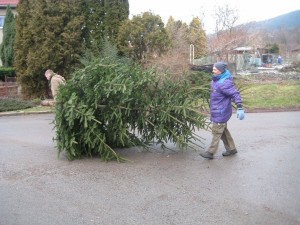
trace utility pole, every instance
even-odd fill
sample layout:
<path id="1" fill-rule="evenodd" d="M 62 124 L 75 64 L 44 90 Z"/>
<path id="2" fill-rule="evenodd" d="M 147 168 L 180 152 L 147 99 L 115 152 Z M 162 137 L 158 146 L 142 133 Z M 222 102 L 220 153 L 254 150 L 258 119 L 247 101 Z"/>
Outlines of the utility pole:
<path id="1" fill-rule="evenodd" d="M 190 44 L 190 64 L 194 65 L 194 45 L 192 44 Z"/>

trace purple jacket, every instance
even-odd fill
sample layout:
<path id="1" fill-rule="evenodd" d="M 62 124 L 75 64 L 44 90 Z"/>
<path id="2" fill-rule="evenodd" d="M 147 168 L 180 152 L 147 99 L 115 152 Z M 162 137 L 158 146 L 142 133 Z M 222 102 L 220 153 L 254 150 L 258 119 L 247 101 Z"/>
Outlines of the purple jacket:
<path id="1" fill-rule="evenodd" d="M 232 107 L 231 103 L 232 101 L 236 104 L 241 104 L 242 100 L 239 92 L 236 88 L 233 82 L 233 79 L 230 72 L 226 69 L 223 73 L 213 78 L 211 82 L 210 97 L 210 118 L 212 122 L 219 123 L 226 123 L 230 118 L 232 114 Z"/>

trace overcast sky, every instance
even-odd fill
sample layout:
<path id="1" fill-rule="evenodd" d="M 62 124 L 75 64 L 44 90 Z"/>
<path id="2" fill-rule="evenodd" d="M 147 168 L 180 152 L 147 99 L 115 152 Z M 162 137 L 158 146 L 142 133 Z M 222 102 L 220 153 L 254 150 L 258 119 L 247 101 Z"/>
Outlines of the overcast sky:
<path id="1" fill-rule="evenodd" d="M 300 0 L 280 0 L 271 2 L 267 0 L 247 0 L 249 1 L 241 0 L 185 0 L 181 1 L 171 0 L 129 0 L 130 10 L 130 18 L 134 15 L 140 14 L 143 12 L 150 11 L 155 14 L 161 16 L 162 20 L 166 23 L 170 15 L 176 20 L 180 20 L 189 24 L 193 17 L 198 17 L 203 20 L 204 28 L 209 32 L 213 32 L 215 21 L 214 14 L 216 6 L 223 6 L 227 4 L 231 8 L 236 10 L 239 18 L 236 25 L 253 21 L 259 21 L 272 18 L 283 14 L 298 10 L 300 10 Z"/>

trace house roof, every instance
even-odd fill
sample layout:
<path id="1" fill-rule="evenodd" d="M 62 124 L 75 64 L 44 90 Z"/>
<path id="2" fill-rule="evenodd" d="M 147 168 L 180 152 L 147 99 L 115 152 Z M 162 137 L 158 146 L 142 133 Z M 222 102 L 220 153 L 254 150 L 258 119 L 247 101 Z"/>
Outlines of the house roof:
<path id="1" fill-rule="evenodd" d="M 5 6 L 9 5 L 12 6 L 16 6 L 19 2 L 19 0 L 0 0 L 0 4 L 1 6 Z"/>
<path id="2" fill-rule="evenodd" d="M 238 47 L 233 50 L 240 51 L 249 51 L 253 49 L 254 48 L 250 47 L 246 46 L 248 47 Z"/>

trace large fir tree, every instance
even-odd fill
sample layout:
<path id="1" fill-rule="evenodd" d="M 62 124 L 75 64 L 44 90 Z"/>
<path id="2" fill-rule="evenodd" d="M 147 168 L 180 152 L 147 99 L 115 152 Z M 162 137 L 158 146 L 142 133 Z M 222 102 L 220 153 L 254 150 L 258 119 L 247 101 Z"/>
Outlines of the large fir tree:
<path id="1" fill-rule="evenodd" d="M 3 66 L 7 67 L 11 67 L 13 66 L 14 56 L 14 52 L 13 48 L 15 35 L 16 31 L 15 18 L 10 6 L 8 6 L 6 11 L 5 24 L 4 22 L 3 33 L 3 40 L 1 46 L 0 52 L 1 56 L 1 59 Z"/>
<path id="2" fill-rule="evenodd" d="M 58 92 L 55 116 L 56 143 L 59 153 L 65 153 L 68 158 L 72 160 L 84 157 L 100 157 L 103 161 L 115 160 L 122 161 L 124 157 L 120 156 L 120 149 L 135 146 L 150 148 L 158 145 L 167 150 L 170 143 L 175 143 L 178 150 L 191 149 L 197 150 L 202 147 L 202 139 L 195 131 L 202 128 L 208 129 L 207 116 L 198 109 L 205 106 L 201 101 L 206 102 L 209 89 L 204 87 L 203 83 L 198 86 L 191 83 L 189 77 L 174 81 L 168 74 L 158 73 L 152 68 L 145 70 L 138 64 L 134 63 L 127 59 L 115 56 L 110 54 L 89 61 L 83 69 L 76 71 L 66 85 Z M 205 74 L 196 74 L 197 82 L 206 81 Z"/>

